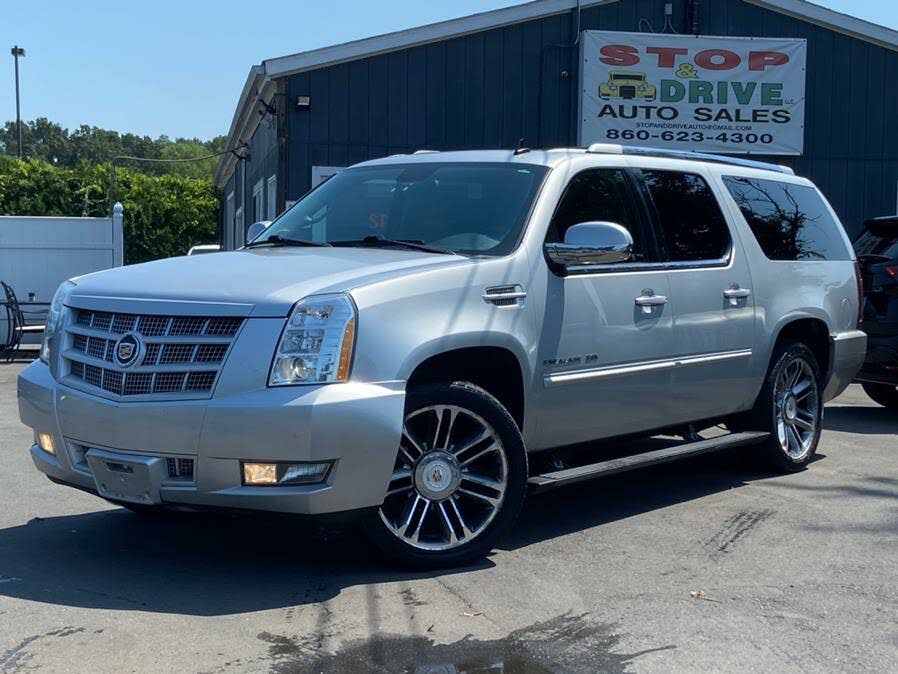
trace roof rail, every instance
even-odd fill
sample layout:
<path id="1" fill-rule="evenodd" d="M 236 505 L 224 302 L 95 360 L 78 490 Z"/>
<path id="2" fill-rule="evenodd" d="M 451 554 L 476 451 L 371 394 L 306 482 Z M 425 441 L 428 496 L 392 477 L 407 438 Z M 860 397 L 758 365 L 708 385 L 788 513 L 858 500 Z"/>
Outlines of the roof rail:
<path id="1" fill-rule="evenodd" d="M 794 171 L 789 167 L 765 162 L 700 152 L 635 146 L 595 143 L 586 148 L 588 153 L 632 155 L 691 160 L 718 163 L 777 172 L 794 176 Z"/>
<path id="2" fill-rule="evenodd" d="M 417 149 L 419 150 L 414 151 L 413 155 L 431 154 L 440 152 L 439 150 L 421 149 Z"/>

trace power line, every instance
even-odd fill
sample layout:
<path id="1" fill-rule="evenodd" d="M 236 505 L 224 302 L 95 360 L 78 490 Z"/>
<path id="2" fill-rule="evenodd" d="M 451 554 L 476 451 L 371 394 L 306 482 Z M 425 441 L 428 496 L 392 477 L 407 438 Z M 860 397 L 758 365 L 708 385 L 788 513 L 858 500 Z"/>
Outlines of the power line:
<path id="1" fill-rule="evenodd" d="M 235 148 L 230 148 L 214 153 L 198 157 L 170 159 L 137 157 L 136 156 L 118 155 L 113 157 L 110 161 L 111 171 L 110 175 L 109 198 L 109 204 L 111 209 L 116 200 L 116 190 L 117 184 L 116 167 L 116 163 L 120 161 L 134 161 L 138 162 L 172 164 L 202 161 L 217 157 L 231 153 L 239 160 L 244 160 L 248 159 L 248 154 L 241 154 L 237 151 L 249 147 L 245 142 Z"/>

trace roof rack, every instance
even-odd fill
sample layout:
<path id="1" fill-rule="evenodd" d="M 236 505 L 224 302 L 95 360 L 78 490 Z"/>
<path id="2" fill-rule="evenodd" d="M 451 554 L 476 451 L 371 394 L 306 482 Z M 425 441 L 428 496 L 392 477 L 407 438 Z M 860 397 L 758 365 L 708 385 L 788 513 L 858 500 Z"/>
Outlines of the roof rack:
<path id="1" fill-rule="evenodd" d="M 637 146 L 633 146 L 599 143 L 591 144 L 585 151 L 589 153 L 608 154 L 633 155 L 711 162 L 771 171 L 790 175 L 794 175 L 794 171 L 789 167 L 776 164 L 707 153 Z"/>

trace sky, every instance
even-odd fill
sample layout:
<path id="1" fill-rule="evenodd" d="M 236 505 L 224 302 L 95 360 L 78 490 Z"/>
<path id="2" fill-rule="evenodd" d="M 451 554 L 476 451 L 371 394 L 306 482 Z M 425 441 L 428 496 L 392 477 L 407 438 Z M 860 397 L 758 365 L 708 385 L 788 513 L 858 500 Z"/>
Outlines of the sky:
<path id="1" fill-rule="evenodd" d="M 249 68 L 266 59 L 516 4 L 521 0 L 292 0 L 153 0 L 31 0 L 15 1 L 4 10 L 0 31 L 0 46 L 5 63 L 0 69 L 0 119 L 15 119 L 14 70 L 10 49 L 14 44 L 26 48 L 26 57 L 20 60 L 20 82 L 23 120 L 44 116 L 71 129 L 83 124 L 153 136 L 209 138 L 226 133 Z M 817 0 L 819 4 L 898 30 L 898 2 L 894 0 Z"/>

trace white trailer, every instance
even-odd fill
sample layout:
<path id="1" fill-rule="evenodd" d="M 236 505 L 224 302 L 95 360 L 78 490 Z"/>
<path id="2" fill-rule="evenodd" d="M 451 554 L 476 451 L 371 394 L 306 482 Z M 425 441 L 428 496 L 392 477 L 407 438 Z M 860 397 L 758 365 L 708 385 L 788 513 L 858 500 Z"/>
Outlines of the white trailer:
<path id="1" fill-rule="evenodd" d="M 116 202 L 111 218 L 81 217 L 56 217 L 0 216 L 0 279 L 12 286 L 20 303 L 49 303 L 57 287 L 68 278 L 123 265 L 123 206 Z M 0 344 L 5 344 L 8 329 L 6 312 L 0 306 Z M 36 342 L 37 337 L 25 341 Z M 5 299 L 0 292 L 0 303 Z"/>

